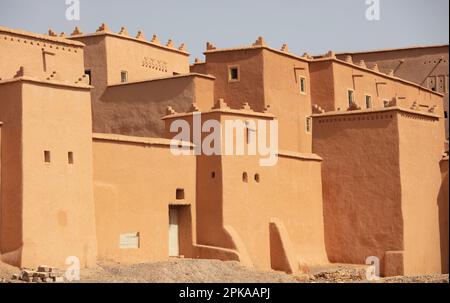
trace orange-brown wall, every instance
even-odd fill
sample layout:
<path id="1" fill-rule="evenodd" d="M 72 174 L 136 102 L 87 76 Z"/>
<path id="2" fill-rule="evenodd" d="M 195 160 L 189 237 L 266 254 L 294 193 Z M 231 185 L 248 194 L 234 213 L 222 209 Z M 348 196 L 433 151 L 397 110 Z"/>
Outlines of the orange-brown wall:
<path id="1" fill-rule="evenodd" d="M 181 112 L 186 112 L 194 102 L 201 108 L 211 108 L 213 104 L 213 90 L 214 80 L 213 78 L 200 75 L 191 74 L 165 78 L 157 79 L 141 82 L 133 82 L 110 86 L 106 90 L 102 96 L 100 113 L 96 118 L 96 122 L 106 133 L 115 133 L 151 137 L 161 137 L 163 132 L 164 126 L 161 119 L 166 113 L 167 106 L 171 106 L 175 110 Z"/>
<path id="2" fill-rule="evenodd" d="M 66 257 L 75 256 L 79 258 L 81 267 L 94 264 L 96 256 L 96 239 L 95 234 L 92 183 L 92 147 L 88 136 L 91 132 L 91 124 L 89 91 L 85 88 L 45 83 L 20 78 L 2 86 L 5 98 L 0 111 L 1 118 L 4 123 L 4 143 L 2 147 L 2 172 L 8 176 L 2 183 L 2 260 L 15 265 L 32 267 L 41 264 L 52 264 L 56 266 L 65 266 Z M 73 152 L 75 164 L 68 164 L 68 151 Z M 45 150 L 50 151 L 50 164 L 44 161 Z"/>
<path id="3" fill-rule="evenodd" d="M 381 71 L 387 73 L 392 70 L 397 77 L 407 80 L 436 91 L 445 95 L 444 100 L 444 107 L 448 115 L 448 105 L 449 77 L 448 73 L 449 67 L 449 48 L 448 45 L 438 46 L 410 48 L 393 50 L 342 54 L 337 55 L 338 58 L 343 59 L 350 54 L 356 63 L 363 59 L 368 65 L 372 65 L 376 63 Z M 446 138 L 448 138 L 448 117 L 446 120 Z"/>
<path id="4" fill-rule="evenodd" d="M 412 84 L 408 84 L 387 76 L 367 70 L 361 69 L 353 65 L 334 60 L 311 62 L 312 66 L 312 90 L 315 91 L 312 103 L 318 105 L 327 111 L 341 110 L 346 111 L 349 106 L 347 94 L 348 90 L 354 90 L 354 102 L 363 109 L 366 108 L 365 99 L 365 95 L 372 95 L 372 104 L 374 108 L 384 107 L 384 101 L 390 101 L 396 97 L 397 99 L 397 104 L 406 108 L 410 108 L 415 100 L 421 105 L 424 111 L 428 110 L 430 106 L 437 105 L 436 112 L 443 116 L 443 105 L 442 96 L 434 93 L 426 89 L 419 88 Z M 323 83 L 334 83 L 331 92 L 329 92 L 329 87 L 323 88 Z M 334 97 L 334 104 L 330 103 L 330 97 Z"/>
<path id="5" fill-rule="evenodd" d="M 241 108 L 244 103 L 248 103 L 253 110 L 263 112 L 267 106 L 270 106 L 269 112 L 277 117 L 279 121 L 280 136 L 279 140 L 280 148 L 293 151 L 311 153 L 311 134 L 306 132 L 306 117 L 311 116 L 311 92 L 308 62 L 299 58 L 263 47 L 223 51 L 206 51 L 206 62 L 202 64 L 195 64 L 191 67 L 191 71 L 204 73 L 213 75 L 216 79 L 214 89 L 214 99 L 223 98 L 230 107 L 236 109 Z M 239 67 L 239 81 L 233 81 L 229 80 L 229 67 Z M 304 77 L 306 81 L 306 94 L 300 92 L 299 77 Z"/>
<path id="6" fill-rule="evenodd" d="M 441 259 L 448 259 L 448 254 L 441 257 L 441 247 L 448 246 L 448 232 L 446 243 L 440 235 L 440 220 L 439 195 L 442 180 L 440 162 L 444 149 L 442 141 L 445 132 L 437 118 L 429 118 L 417 115 L 404 113 L 399 116 L 399 141 L 402 208 L 404 224 L 404 263 L 405 274 L 430 273 L 441 272 L 442 263 Z"/>
<path id="7" fill-rule="evenodd" d="M 0 27 L 0 62 L 2 62 L 0 73 L 0 79 L 12 79 L 22 65 L 32 76 L 43 77 L 47 77 L 55 71 L 57 72 L 59 78 L 74 82 L 84 74 L 83 63 L 83 44 L 76 42 L 60 38 L 53 38 L 48 36 L 26 33 L 21 32 Z"/>
<path id="8" fill-rule="evenodd" d="M 312 148 L 312 135 L 306 131 L 306 117 L 311 116 L 311 97 L 310 76 L 309 63 L 292 57 L 279 54 L 269 50 L 263 49 L 264 89 L 265 105 L 270 105 L 269 112 L 276 116 L 279 121 L 279 140 L 281 149 L 290 150 L 305 153 L 310 153 Z M 304 94 L 300 92 L 300 77 L 306 78 L 306 91 Z"/>
<path id="9" fill-rule="evenodd" d="M 291 268 L 282 267 L 276 269 L 298 271 L 303 265 L 323 264 L 328 262 L 325 250 L 320 169 L 321 161 L 316 155 L 282 152 L 276 165 L 265 167 L 260 165 L 259 156 L 237 155 L 224 155 L 223 135 L 222 138 L 222 155 L 207 156 L 203 155 L 197 156 L 197 244 L 237 250 L 243 258 L 248 256 L 250 262 L 245 264 L 266 270 L 273 267 L 272 260 L 285 259 L 284 254 L 292 255 Z M 214 111 L 202 114 L 202 120 L 213 119 L 220 122 L 223 128 L 226 120 L 249 120 L 262 119 L 266 121 L 271 120 L 270 116 L 266 117 L 239 115 L 226 112 Z M 273 243 L 270 227 L 271 222 L 276 222 L 287 230 L 287 236 L 282 239 L 285 250 Z M 177 118 L 186 120 L 192 126 L 192 116 L 188 114 Z M 166 130 L 177 116 L 166 118 Z M 243 173 L 247 173 L 248 181 L 243 181 Z M 260 179 L 259 184 L 255 178 L 256 173 Z"/>
<path id="10" fill-rule="evenodd" d="M 175 50 L 170 50 L 167 48 L 162 48 L 143 42 L 134 39 L 130 40 L 115 36 L 105 35 L 107 73 L 107 85 L 121 83 L 121 71 L 128 71 L 128 81 L 136 81 L 165 76 L 171 76 L 175 74 L 184 74 L 189 73 L 189 55 L 186 53 L 182 53 Z M 150 63 L 153 58 L 156 62 L 154 68 Z"/>
<path id="11" fill-rule="evenodd" d="M 328 255 L 331 262 L 353 263 L 364 264 L 367 257 L 376 255 L 380 260 L 384 273 L 384 257 L 385 251 L 403 251 L 403 225 L 399 157 L 399 138 L 397 114 L 391 111 L 369 114 L 365 113 L 345 115 L 314 116 L 313 151 L 323 158 L 322 167 L 324 210 L 325 242 Z"/>
<path id="12" fill-rule="evenodd" d="M 21 97 L 22 91 L 20 82 L 0 83 L 0 93 L 2 97 L 2 102 L 0 102 L 0 119 L 3 123 L 2 128 L 1 165 L 2 166 L 1 193 L 0 242 L 0 251 L 3 259 L 7 253 L 14 264 L 19 264 L 20 260 L 20 250 L 22 242 L 22 189 L 22 114 L 21 116 L 22 108 Z"/>
<path id="13" fill-rule="evenodd" d="M 100 260 L 111 260 L 128 263 L 149 262 L 168 260 L 168 247 L 169 205 L 183 205 L 187 207 L 180 220 L 184 220 L 180 228 L 180 254 L 190 258 L 195 256 L 193 245 L 196 241 L 195 236 L 195 179 L 196 171 L 195 156 L 172 156 L 167 142 L 155 143 L 157 139 L 112 135 L 94 134 L 93 150 L 94 154 L 94 187 L 96 228 L 98 241 L 98 256 Z M 131 232 L 140 232 L 140 247 L 136 249 L 119 249 L 119 235 Z M 185 200 L 176 200 L 176 188 L 184 189 Z"/>
<path id="14" fill-rule="evenodd" d="M 449 273 L 449 217 L 448 219 L 449 212 L 449 190 L 448 159 L 448 155 L 441 160 L 440 165 L 442 177 L 442 181 L 438 197 L 439 216 L 440 228 L 441 253 L 442 271 L 444 273 Z"/>
<path id="15" fill-rule="evenodd" d="M 250 49 L 230 52 L 216 52 L 206 53 L 206 73 L 214 76 L 216 79 L 214 87 L 214 101 L 222 97 L 232 109 L 239 109 L 243 104 L 247 102 L 253 110 L 260 111 L 264 110 L 264 94 L 263 57 L 261 49 Z M 228 81 L 229 67 L 234 66 L 239 68 L 240 81 Z M 192 71 L 196 71 L 195 64 Z"/>
<path id="16" fill-rule="evenodd" d="M 22 90 L 22 145 L 23 181 L 22 185 L 23 197 L 22 223 L 23 233 L 22 264 L 28 266 L 36 266 L 40 264 L 54 264 L 61 267 L 68 256 L 78 256 L 82 266 L 92 266 L 96 259 L 96 237 L 95 232 L 92 175 L 92 144 L 89 136 L 91 132 L 91 107 L 88 89 L 52 86 L 34 83 L 24 83 Z M 44 150 L 50 151 L 51 163 L 44 163 Z M 73 152 L 74 164 L 68 164 L 68 152 Z"/>
<path id="17" fill-rule="evenodd" d="M 161 137 L 163 125 L 160 120 L 164 115 L 167 105 L 171 105 L 178 110 L 186 110 L 194 101 L 203 102 L 213 102 L 208 100 L 212 95 L 212 83 L 203 79 L 181 78 L 170 79 L 175 74 L 189 74 L 188 54 L 175 49 L 156 45 L 143 41 L 114 34 L 97 33 L 91 35 L 71 37 L 73 39 L 85 43 L 85 69 L 91 71 L 92 93 L 93 115 L 93 132 L 114 133 L 153 137 Z M 121 71 L 126 71 L 129 84 L 121 84 Z M 139 82 L 158 78 L 166 78 L 153 83 Z"/>
<path id="18" fill-rule="evenodd" d="M 277 248 L 271 249 L 271 241 L 269 229 L 269 224 L 274 217 L 282 222 L 288 233 L 289 237 L 297 263 L 295 270 L 299 269 L 300 264 L 306 265 L 323 264 L 328 262 L 325 250 L 321 188 L 320 161 L 312 159 L 304 159 L 285 157 L 279 157 L 277 165 L 273 167 L 260 167 L 256 158 L 224 156 L 222 160 L 223 225 L 232 227 L 241 238 L 255 267 L 266 270 L 271 268 L 271 255 L 278 256 L 282 253 Z M 242 175 L 245 171 L 248 175 L 248 182 L 243 182 Z M 255 174 L 259 174 L 260 182 L 256 182 L 254 178 Z"/>
<path id="19" fill-rule="evenodd" d="M 323 114 L 314 116 L 314 132 L 313 151 L 324 159 L 322 169 L 324 204 L 325 236 L 328 255 L 332 262 L 363 263 L 368 256 L 377 256 L 381 261 L 381 270 L 384 275 L 413 274 L 440 272 L 443 266 L 442 260 L 449 257 L 441 255 L 446 245 L 442 227 L 446 218 L 439 206 L 442 177 L 439 164 L 444 148 L 443 142 L 444 132 L 439 116 L 398 109 L 373 111 L 361 111 L 343 114 Z"/>
<path id="20" fill-rule="evenodd" d="M 449 49 L 448 44 L 444 46 L 410 48 L 393 50 L 342 54 L 338 54 L 337 57 L 343 60 L 347 55 L 351 55 L 354 62 L 358 62 L 363 60 L 370 66 L 376 63 L 381 71 L 387 73 L 392 69 L 397 77 L 410 81 L 429 88 L 435 87 L 437 92 L 444 93 L 448 93 L 448 69 Z M 438 82 L 435 82 L 437 76 Z M 441 83 L 439 80 L 443 78 Z"/>

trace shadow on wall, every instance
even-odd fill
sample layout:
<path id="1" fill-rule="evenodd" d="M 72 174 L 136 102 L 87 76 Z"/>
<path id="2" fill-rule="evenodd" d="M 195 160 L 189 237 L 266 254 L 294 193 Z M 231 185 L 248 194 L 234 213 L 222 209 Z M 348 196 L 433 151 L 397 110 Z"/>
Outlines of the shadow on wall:
<path id="1" fill-rule="evenodd" d="M 170 105 L 176 112 L 184 112 L 188 111 L 195 98 L 195 88 L 192 79 L 180 77 L 182 78 L 167 80 L 157 80 L 133 83 L 114 86 L 109 86 L 100 98 L 102 105 L 99 109 L 101 113 L 97 114 L 97 123 L 110 132 L 137 136 L 160 137 L 164 134 L 164 124 L 161 118 L 166 115 L 166 108 Z"/>

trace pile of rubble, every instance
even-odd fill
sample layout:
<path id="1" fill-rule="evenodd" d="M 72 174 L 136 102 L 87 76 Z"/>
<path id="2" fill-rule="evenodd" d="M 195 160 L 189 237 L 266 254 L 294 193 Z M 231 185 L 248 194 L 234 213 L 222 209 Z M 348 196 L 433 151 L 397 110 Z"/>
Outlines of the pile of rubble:
<path id="1" fill-rule="evenodd" d="M 64 282 L 63 272 L 54 267 L 50 267 L 43 265 L 38 266 L 37 270 L 27 269 L 22 269 L 21 274 L 13 274 L 11 281 L 35 282 L 40 283 L 50 283 L 57 282 L 59 283 Z"/>

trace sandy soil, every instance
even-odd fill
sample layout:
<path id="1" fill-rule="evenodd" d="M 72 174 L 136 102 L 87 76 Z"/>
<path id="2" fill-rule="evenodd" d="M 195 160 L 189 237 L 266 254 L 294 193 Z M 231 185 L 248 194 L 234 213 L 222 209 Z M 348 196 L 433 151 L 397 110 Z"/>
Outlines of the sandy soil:
<path id="1" fill-rule="evenodd" d="M 335 264 L 324 267 L 311 268 L 309 274 L 299 275 L 289 275 L 281 272 L 269 271 L 259 271 L 241 266 L 238 262 L 232 261 L 180 259 L 175 259 L 163 262 L 128 265 L 110 262 L 100 262 L 96 267 L 81 270 L 81 282 L 105 282 L 109 283 L 122 282 L 154 282 L 158 283 L 169 282 L 191 283 L 196 282 L 228 282 L 240 283 L 244 282 L 291 283 L 301 282 L 306 283 L 326 283 L 365 282 L 365 267 Z M 396 277 L 384 278 L 373 282 L 380 283 L 448 283 L 450 279 L 448 275 L 428 275 L 409 277 Z M 0 280 L 9 281 L 13 274 L 20 273 L 19 269 L 0 262 Z"/>

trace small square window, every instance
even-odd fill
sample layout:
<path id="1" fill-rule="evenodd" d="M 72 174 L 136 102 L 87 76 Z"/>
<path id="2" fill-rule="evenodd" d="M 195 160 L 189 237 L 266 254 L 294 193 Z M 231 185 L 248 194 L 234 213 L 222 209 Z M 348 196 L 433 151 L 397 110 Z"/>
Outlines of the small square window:
<path id="1" fill-rule="evenodd" d="M 68 152 L 68 163 L 70 164 L 74 164 L 74 161 L 73 152 Z"/>
<path id="2" fill-rule="evenodd" d="M 306 78 L 302 77 L 301 76 L 299 81 L 300 83 L 300 92 L 304 94 L 306 94 Z"/>
<path id="3" fill-rule="evenodd" d="M 368 95 L 365 96 L 366 107 L 367 109 L 372 108 L 372 97 Z"/>
<path id="4" fill-rule="evenodd" d="M 51 159 L 50 155 L 50 151 L 46 150 L 44 152 L 44 159 L 45 163 L 50 163 Z"/>
<path id="5" fill-rule="evenodd" d="M 229 81 L 238 81 L 240 80 L 239 73 L 239 68 L 236 66 L 231 66 L 233 67 L 229 67 Z"/>
<path id="6" fill-rule="evenodd" d="M 179 200 L 183 200 L 185 197 L 184 189 L 180 188 L 176 189 L 176 199 Z"/>
<path id="7" fill-rule="evenodd" d="M 128 75 L 127 71 L 121 71 L 121 82 L 123 83 L 128 81 Z"/>

